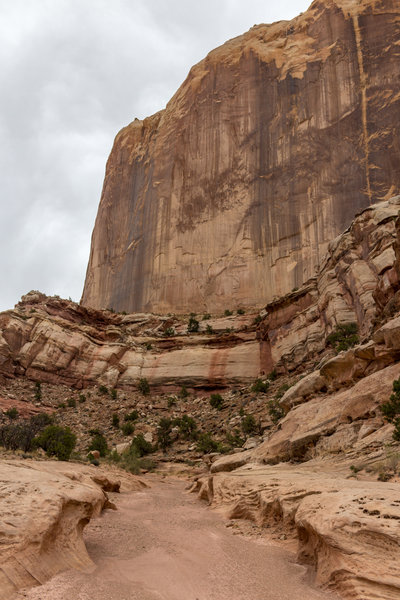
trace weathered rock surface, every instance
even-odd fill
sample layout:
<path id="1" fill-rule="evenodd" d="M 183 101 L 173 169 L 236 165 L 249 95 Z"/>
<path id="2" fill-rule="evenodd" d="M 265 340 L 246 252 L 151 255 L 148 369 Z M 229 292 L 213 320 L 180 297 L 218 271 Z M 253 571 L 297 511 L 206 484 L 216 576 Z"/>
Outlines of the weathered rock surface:
<path id="1" fill-rule="evenodd" d="M 95 468 L 76 464 L 47 461 L 39 462 L 33 461 L 1 460 L 0 465 L 0 600 L 9 600 L 19 589 L 36 585 L 44 582 L 58 572 L 71 567 L 83 570 L 90 570 L 95 567 L 88 555 L 82 537 L 82 531 L 91 518 L 97 516 L 108 503 L 108 498 L 104 490 L 119 491 L 120 483 L 116 477 Z M 140 490 L 141 482 L 132 475 L 130 485 Z"/>
<path id="2" fill-rule="evenodd" d="M 326 473 L 320 471 L 327 468 L 322 463 L 314 462 L 298 466 L 284 465 L 273 467 L 247 466 L 228 474 L 219 473 L 198 481 L 195 487 L 201 498 L 208 499 L 212 506 L 224 508 L 229 519 L 249 519 L 266 528 L 269 536 L 294 538 L 298 540 L 298 561 L 314 566 L 316 573 L 316 581 L 320 586 L 337 589 L 344 598 L 360 600 L 397 600 L 400 596 L 400 513 L 399 484 L 355 480 L 346 478 L 339 469 Z"/>
<path id="3" fill-rule="evenodd" d="M 87 306 L 130 311 L 187 312 L 224 310 L 227 297 L 237 306 L 259 306 L 300 286 L 313 275 L 331 240 L 347 227 L 358 210 L 399 193 L 400 158 L 398 124 L 400 86 L 398 78 L 400 10 L 397 0 L 315 0 L 309 10 L 292 21 L 259 26 L 217 48 L 195 66 L 165 109 L 143 121 L 135 120 L 117 135 L 108 163 L 101 201 L 94 231 L 82 303 Z"/>
<path id="4" fill-rule="evenodd" d="M 111 387 L 132 387 L 144 376 L 152 385 L 162 388 L 184 385 L 201 388 L 221 387 L 250 382 L 260 375 L 269 373 L 275 366 L 280 372 L 289 372 L 321 358 L 321 353 L 326 353 L 326 337 L 341 323 L 357 322 L 361 338 L 368 341 L 379 319 L 385 321 L 398 309 L 400 263 L 398 259 L 400 196 L 372 206 L 356 217 L 348 230 L 331 242 L 317 276 L 298 290 L 268 304 L 259 324 L 255 324 L 256 313 L 199 319 L 199 332 L 188 333 L 188 318 L 173 316 L 163 317 L 150 314 L 119 314 L 91 309 L 57 298 L 49 298 L 37 292 L 28 293 L 13 311 L 6 311 L 0 315 L 0 375 L 12 376 L 25 375 L 32 379 L 81 387 L 95 383 L 101 383 Z M 319 372 L 332 387 L 333 380 L 342 385 L 400 359 L 400 351 L 393 340 L 396 332 L 390 324 L 380 332 L 375 331 L 373 341 L 323 364 Z M 322 379 L 313 380 L 312 386 L 306 389 L 307 380 L 299 384 L 305 396 L 318 386 L 325 387 Z"/>

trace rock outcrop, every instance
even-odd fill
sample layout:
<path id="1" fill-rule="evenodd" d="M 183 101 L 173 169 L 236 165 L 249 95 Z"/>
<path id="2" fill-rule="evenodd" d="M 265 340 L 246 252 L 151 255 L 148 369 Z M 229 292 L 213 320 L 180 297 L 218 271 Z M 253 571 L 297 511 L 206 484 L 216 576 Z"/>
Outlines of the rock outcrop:
<path id="1" fill-rule="evenodd" d="M 118 134 L 110 156 L 94 232 L 82 303 L 86 306 L 129 311 L 190 312 L 223 310 L 229 297 L 233 306 L 259 306 L 300 286 L 313 275 L 331 240 L 347 227 L 356 213 L 371 204 L 399 193 L 400 147 L 398 121 L 400 97 L 399 62 L 400 9 L 397 0 L 315 0 L 308 11 L 290 22 L 254 26 L 249 32 L 225 43 L 192 68 L 186 80 L 164 110 L 142 121 L 135 120 Z"/>
<path id="2" fill-rule="evenodd" d="M 120 483 L 116 477 L 90 466 L 49 461 L 33 461 L 1 460 L 0 465 L 0 512 L 1 516 L 0 533 L 0 600 L 9 600 L 19 589 L 41 584 L 63 569 L 74 568 L 90 571 L 94 566 L 87 552 L 82 536 L 83 529 L 92 517 L 98 516 L 109 503 L 107 495 L 104 490 L 118 491 Z M 131 489 L 140 489 L 142 485 L 139 480 L 132 476 Z"/>
<path id="3" fill-rule="evenodd" d="M 207 389 L 248 383 L 275 368 L 281 373 L 288 373 L 333 356 L 326 344 L 327 337 L 339 324 L 356 322 L 362 340 L 368 340 L 375 329 L 377 338 L 372 347 L 367 345 L 335 358 L 321 366 L 321 372 L 298 384 L 302 389 L 296 394 L 303 397 L 331 385 L 333 379 L 347 384 L 363 374 L 386 367 L 398 359 L 398 350 L 390 327 L 377 332 L 379 324 L 388 320 L 400 307 L 399 219 L 400 196 L 367 208 L 355 218 L 348 230 L 331 242 L 316 277 L 297 290 L 268 304 L 260 314 L 254 313 L 206 318 L 200 315 L 198 332 L 188 331 L 189 317 L 166 316 L 162 317 L 151 314 L 119 314 L 87 308 L 56 297 L 49 298 L 37 292 L 28 293 L 14 309 L 0 314 L 0 376 L 26 376 L 33 380 L 70 385 L 80 388 L 99 383 L 113 387 L 135 387 L 140 378 L 146 378 L 155 388 L 164 389 L 183 386 Z M 293 404 L 288 398 L 285 409 Z"/>
<path id="4" fill-rule="evenodd" d="M 216 474 L 198 481 L 193 490 L 216 507 L 223 507 L 229 519 L 249 519 L 266 528 L 270 537 L 298 540 L 297 557 L 300 562 L 310 565 L 316 570 L 316 584 L 338 590 L 343 598 L 358 600 L 397 600 L 400 596 L 400 503 L 398 493 L 399 484 L 368 481 L 359 481 L 344 475 L 343 471 L 331 464 L 331 472 L 325 472 L 329 466 L 315 462 L 297 466 L 283 464 L 276 467 L 254 466 L 243 467 L 229 474 Z"/>

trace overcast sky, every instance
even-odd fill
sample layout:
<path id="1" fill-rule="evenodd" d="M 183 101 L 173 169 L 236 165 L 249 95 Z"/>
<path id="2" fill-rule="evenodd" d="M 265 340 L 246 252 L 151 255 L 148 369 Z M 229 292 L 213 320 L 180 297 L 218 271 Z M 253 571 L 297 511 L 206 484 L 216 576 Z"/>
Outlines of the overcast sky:
<path id="1" fill-rule="evenodd" d="M 106 161 L 117 131 L 137 117 L 141 119 L 163 108 L 185 78 L 191 66 L 203 58 L 208 52 L 228 39 L 247 31 L 253 24 L 292 18 L 308 8 L 310 0 L 157 0 L 0 0 L 0 180 L 1 202 L 0 241 L 0 310 L 11 308 L 23 294 L 33 289 L 80 301 L 89 253 L 90 239 L 100 197 Z"/>

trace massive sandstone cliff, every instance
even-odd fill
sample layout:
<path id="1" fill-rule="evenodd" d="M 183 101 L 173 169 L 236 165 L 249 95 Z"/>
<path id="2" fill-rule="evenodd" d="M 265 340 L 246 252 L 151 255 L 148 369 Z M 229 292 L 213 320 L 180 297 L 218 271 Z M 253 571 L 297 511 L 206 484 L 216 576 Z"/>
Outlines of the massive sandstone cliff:
<path id="1" fill-rule="evenodd" d="M 315 0 L 308 11 L 290 22 L 254 26 L 249 32 L 222 45 L 191 69 L 188 77 L 164 110 L 142 121 L 135 120 L 117 135 L 107 166 L 103 192 L 93 234 L 91 252 L 82 300 L 85 306 L 131 311 L 218 311 L 230 305 L 260 306 L 298 286 L 312 276 L 330 241 L 346 228 L 359 210 L 399 192 L 400 146 L 398 127 L 400 112 L 400 7 L 397 0 Z"/>

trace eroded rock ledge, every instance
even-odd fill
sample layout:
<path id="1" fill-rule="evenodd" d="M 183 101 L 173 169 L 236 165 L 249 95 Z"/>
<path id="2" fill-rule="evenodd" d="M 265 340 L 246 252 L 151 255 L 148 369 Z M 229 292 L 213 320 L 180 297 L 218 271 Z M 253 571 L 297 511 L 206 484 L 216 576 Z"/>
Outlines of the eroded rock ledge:
<path id="1" fill-rule="evenodd" d="M 117 477 L 92 467 L 75 464 L 49 461 L 13 460 L 0 460 L 0 600 L 10 600 L 19 589 L 41 584 L 60 571 L 69 568 L 73 568 L 90 571 L 94 566 L 87 552 L 82 536 L 83 529 L 90 519 L 99 515 L 109 502 L 105 489 L 119 490 L 120 483 Z M 142 484 L 132 476 L 131 489 L 139 489 Z"/>
<path id="2" fill-rule="evenodd" d="M 193 491 L 198 491 L 200 497 L 209 501 L 213 507 L 223 508 L 229 519 L 250 519 L 260 526 L 268 528 L 266 534 L 281 534 L 298 540 L 297 556 L 299 561 L 315 568 L 317 585 L 335 589 L 345 598 L 357 600 L 397 600 L 400 596 L 400 509 L 399 484 L 357 480 L 345 478 L 344 469 L 334 465 L 316 461 L 305 464 L 270 466 L 248 465 L 232 472 L 215 474 L 198 481 Z"/>

